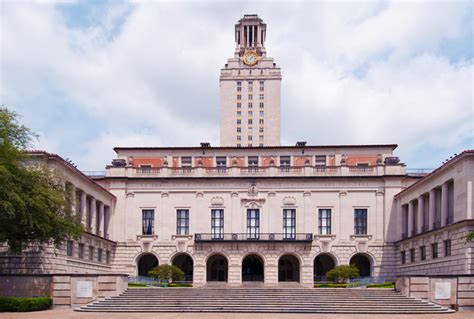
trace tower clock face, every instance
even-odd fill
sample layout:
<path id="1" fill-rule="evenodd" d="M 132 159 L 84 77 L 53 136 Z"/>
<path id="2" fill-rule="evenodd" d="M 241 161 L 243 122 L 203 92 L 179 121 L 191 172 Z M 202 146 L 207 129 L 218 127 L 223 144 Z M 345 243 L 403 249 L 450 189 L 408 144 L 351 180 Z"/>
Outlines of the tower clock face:
<path id="1" fill-rule="evenodd" d="M 255 65 L 258 61 L 258 57 L 256 52 L 254 51 L 246 51 L 243 56 L 243 60 L 244 64 L 251 66 Z"/>

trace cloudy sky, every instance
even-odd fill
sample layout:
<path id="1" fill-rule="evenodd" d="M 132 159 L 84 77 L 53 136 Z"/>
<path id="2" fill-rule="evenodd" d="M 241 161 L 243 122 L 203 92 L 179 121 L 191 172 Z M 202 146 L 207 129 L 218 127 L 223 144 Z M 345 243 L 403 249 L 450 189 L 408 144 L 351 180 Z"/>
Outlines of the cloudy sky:
<path id="1" fill-rule="evenodd" d="M 306 140 L 310 144 L 345 144 L 398 143 L 397 155 L 412 168 L 433 168 L 453 154 L 473 146 L 474 111 L 473 106 L 474 67 L 473 62 L 473 6 L 471 1 L 421 2 L 287 2 L 253 1 L 152 1 L 134 2 L 104 1 L 1 1 L 0 28 L 0 102 L 22 115 L 22 121 L 41 136 L 35 147 L 71 158 L 82 170 L 101 170 L 114 157 L 113 146 L 190 146 L 205 140 L 216 146 L 219 142 L 219 71 L 235 49 L 233 33 L 234 24 L 245 13 L 257 13 L 267 24 L 267 52 L 282 69 L 282 143 L 292 145 L 298 140 Z"/>

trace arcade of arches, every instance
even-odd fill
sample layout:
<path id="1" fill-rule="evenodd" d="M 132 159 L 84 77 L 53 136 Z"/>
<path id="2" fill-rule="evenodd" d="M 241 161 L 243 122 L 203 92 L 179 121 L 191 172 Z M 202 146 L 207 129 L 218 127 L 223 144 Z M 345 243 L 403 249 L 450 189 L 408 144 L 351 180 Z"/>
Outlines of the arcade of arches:
<path id="1" fill-rule="evenodd" d="M 265 268 L 263 259 L 259 256 L 255 254 L 248 254 L 242 261 L 241 269 L 243 282 L 247 282 L 251 281 L 258 282 L 263 282 L 265 277 Z M 296 256 L 289 254 L 285 254 L 278 259 L 278 282 L 300 282 L 300 261 Z M 206 269 L 206 281 L 214 281 L 227 282 L 228 278 L 229 266 L 227 258 L 221 254 L 217 253 L 207 258 Z M 313 265 L 315 279 L 319 277 L 325 277 L 328 271 L 332 269 L 337 265 L 334 257 L 327 253 L 322 253 L 315 257 Z M 186 253 L 179 253 L 173 257 L 172 264 L 180 268 L 185 273 L 185 281 L 193 281 L 194 262 L 192 257 Z M 148 276 L 148 272 L 153 268 L 159 265 L 158 259 L 154 254 L 146 253 L 139 258 L 137 262 L 138 276 Z M 371 270 L 372 266 L 370 258 L 364 254 L 358 253 L 353 256 L 348 263 L 356 265 L 360 272 L 361 277 L 371 276 L 372 272 Z"/>

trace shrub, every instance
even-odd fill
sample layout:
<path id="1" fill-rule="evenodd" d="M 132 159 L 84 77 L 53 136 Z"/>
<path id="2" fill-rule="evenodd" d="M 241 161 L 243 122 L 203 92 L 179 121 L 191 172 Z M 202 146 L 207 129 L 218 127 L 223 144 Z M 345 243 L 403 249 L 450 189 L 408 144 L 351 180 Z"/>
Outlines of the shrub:
<path id="1" fill-rule="evenodd" d="M 325 283 L 321 284 L 316 284 L 315 283 L 314 288 L 347 288 L 348 286 L 348 284 L 340 283 Z"/>
<path id="2" fill-rule="evenodd" d="M 15 312 L 23 312 L 34 311 L 45 310 L 50 308 L 52 304 L 52 299 L 49 297 L 36 297 L 30 298 L 8 297 L 0 297 L 0 312 L 6 312 L 4 311 Z"/>
<path id="3" fill-rule="evenodd" d="M 184 273 L 181 269 L 173 265 L 163 264 L 156 267 L 149 271 L 149 275 L 153 277 L 159 278 L 161 280 L 165 280 L 171 283 L 171 282 L 176 281 L 180 281 L 184 279 Z"/>
<path id="4" fill-rule="evenodd" d="M 190 283 L 172 283 L 167 286 L 169 287 L 192 287 L 192 284 Z"/>
<path id="5" fill-rule="evenodd" d="M 354 265 L 342 265 L 334 268 L 329 271 L 328 271 L 326 275 L 329 280 L 336 282 L 348 282 L 349 279 L 359 277 L 359 269 Z"/>
<path id="6" fill-rule="evenodd" d="M 367 288 L 395 288 L 395 286 L 394 282 L 384 282 L 386 283 L 373 284 L 369 284 L 368 283 Z"/>

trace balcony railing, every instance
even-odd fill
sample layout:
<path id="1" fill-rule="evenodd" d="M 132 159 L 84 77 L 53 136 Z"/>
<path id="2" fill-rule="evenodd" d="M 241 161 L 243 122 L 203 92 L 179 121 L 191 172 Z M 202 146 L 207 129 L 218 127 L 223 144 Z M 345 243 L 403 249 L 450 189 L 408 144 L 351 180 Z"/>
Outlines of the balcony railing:
<path id="1" fill-rule="evenodd" d="M 373 176 L 396 175 L 401 175 L 405 174 L 404 167 L 393 165 L 389 166 L 383 165 L 377 166 L 362 167 L 348 166 L 276 166 L 224 167 L 166 167 L 156 168 L 144 167 L 140 168 L 132 167 L 110 167 L 107 171 L 107 176 L 113 177 L 117 176 L 140 177 L 234 177 L 244 176 L 259 177 L 283 177 L 287 176 L 294 177 L 303 177 L 308 176 L 312 177 L 323 176 Z"/>
<path id="2" fill-rule="evenodd" d="M 195 242 L 313 242 L 313 233 L 297 233 L 293 234 L 275 233 L 261 233 L 257 234 L 237 233 L 225 233 L 221 234 L 205 233 L 196 233 L 194 239 L 195 237 Z"/>

